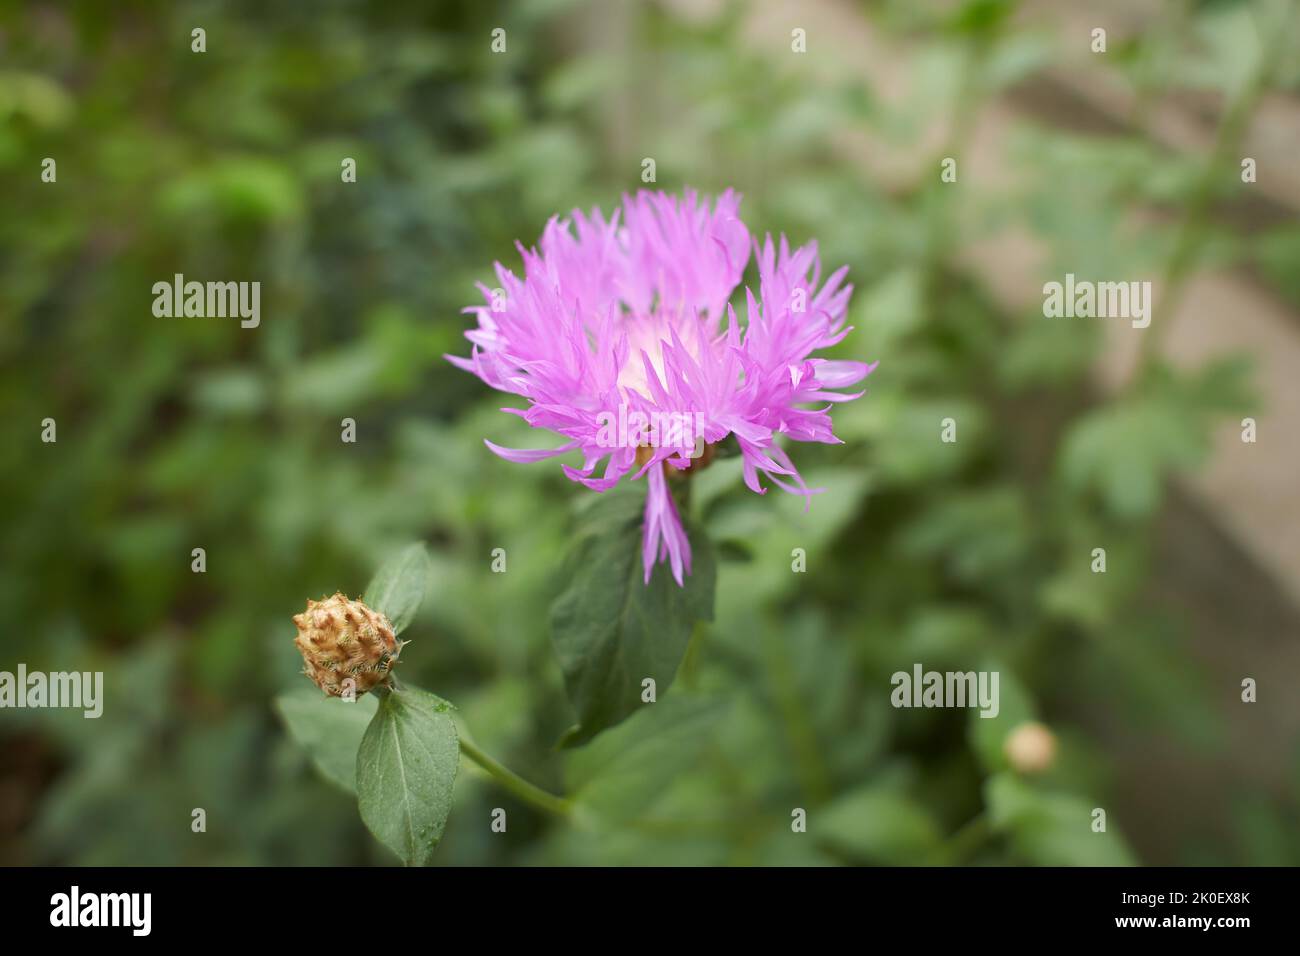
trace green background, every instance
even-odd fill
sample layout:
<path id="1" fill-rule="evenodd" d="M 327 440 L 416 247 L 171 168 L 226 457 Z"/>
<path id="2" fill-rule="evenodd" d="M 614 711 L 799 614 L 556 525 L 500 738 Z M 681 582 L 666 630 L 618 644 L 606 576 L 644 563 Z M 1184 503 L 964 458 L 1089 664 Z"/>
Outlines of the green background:
<path id="1" fill-rule="evenodd" d="M 1294 863 L 1300 860 L 1297 742 L 1283 739 L 1248 772 L 1220 770 L 1235 722 L 1261 720 L 1238 701 L 1241 673 L 1214 667 L 1188 643 L 1187 585 L 1160 568 L 1162 527 L 1207 518 L 1169 507 L 1167 477 L 1202 462 L 1211 427 L 1250 412 L 1250 369 L 1235 360 L 1177 372 L 1149 354 L 1135 383 L 1105 399 L 1089 384 L 1101 323 L 1008 314 L 959 255 L 967 238 L 1004 221 L 1030 228 L 1064 270 L 1181 280 L 1208 259 L 1242 261 L 1296 303 L 1297 227 L 1232 228 L 1202 211 L 1233 196 L 1236 163 L 1165 155 L 1139 134 L 1022 129 L 1013 190 L 940 184 L 937 157 L 960 153 L 963 124 L 899 186 L 842 159 L 826 144 L 845 135 L 908 144 L 932 117 L 961 116 L 1033 77 L 1050 53 L 1005 2 L 842 5 L 914 51 L 920 94 L 899 104 L 852 76 L 831 84 L 804 78 L 787 49 L 759 50 L 742 37 L 743 4 L 688 18 L 661 4 L 2 3 L 0 19 L 0 479 L 3 483 L 0 668 L 104 670 L 108 697 L 99 721 L 51 710 L 0 713 L 0 862 L 100 864 L 391 864 L 361 824 L 354 799 L 319 776 L 270 705 L 285 690 L 305 691 L 290 620 L 310 597 L 359 592 L 378 563 L 412 538 L 429 543 L 434 581 L 402 656 L 401 676 L 454 702 L 484 749 L 555 792 L 578 784 L 619 825 L 595 834 L 541 816 L 465 768 L 437 864 Z M 577 751 L 554 749 L 572 719 L 546 626 L 583 489 L 565 480 L 556 462 L 512 466 L 482 445 L 545 445 L 499 406 L 511 403 L 440 357 L 467 353 L 465 307 L 497 258 L 518 269 L 515 241 L 534 242 L 548 217 L 639 189 L 643 157 L 656 158 L 659 188 L 739 189 L 750 230 L 820 241 L 825 266 L 851 265 L 853 332 L 835 356 L 880 361 L 865 397 L 834 412 L 843 445 L 791 447 L 810 484 L 828 487 L 805 515 L 800 498 L 744 490 L 735 461 L 719 461 L 697 478 L 690 506 L 719 549 L 717 612 L 660 704 Z M 1196 81 L 1250 110 L 1248 52 L 1201 43 L 1235 18 L 1271 14 L 1270 4 L 1177 4 L 1178 25 L 1118 50 L 1099 67 L 1112 82 L 1160 90 Z M 889 675 L 919 660 L 930 670 L 1000 669 L 1002 716 L 889 707 Z M 151 286 L 174 275 L 262 282 L 262 326 L 242 331 L 235 320 L 154 318 Z M 1001 749 L 1008 730 L 1033 717 L 1052 727 L 1060 754 L 1046 775 L 1017 774 Z M 1119 216 L 1141 201 L 1165 212 L 1137 236 L 1118 233 Z M 1261 65 L 1266 86 L 1296 95 L 1295 73 Z M 941 418 L 960 422 L 955 445 L 938 441 Z M 1108 833 L 1090 832 L 1091 808 L 1108 808 Z M 39 181 L 44 156 L 58 158 L 57 184 Z M 340 158 L 356 158 L 357 183 L 340 183 Z M 509 810 L 508 833 L 488 829 L 496 806 Z M 1088 571 L 1096 546 L 1107 548 L 1108 573 Z M 192 27 L 207 29 L 207 53 L 190 52 Z M 807 549 L 808 573 L 790 573 L 794 547 Z M 807 809 L 808 833 L 790 832 L 794 807 Z M 488 48 L 496 26 L 508 30 L 506 55 Z M 506 549 L 508 573 L 491 573 L 492 549 Z M 58 443 L 39 441 L 45 417 L 57 420 Z M 357 421 L 357 443 L 340 442 L 342 418 Z M 190 572 L 193 547 L 206 549 L 207 573 Z M 206 809 L 207 832 L 190 832 L 194 807 Z"/>

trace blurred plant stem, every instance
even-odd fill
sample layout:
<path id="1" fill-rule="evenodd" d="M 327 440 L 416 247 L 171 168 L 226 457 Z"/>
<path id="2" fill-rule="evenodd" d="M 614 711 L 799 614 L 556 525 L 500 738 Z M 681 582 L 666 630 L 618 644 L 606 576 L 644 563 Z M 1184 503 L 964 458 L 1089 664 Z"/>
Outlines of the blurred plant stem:
<path id="1" fill-rule="evenodd" d="M 825 761 L 820 751 L 814 723 L 797 686 L 791 678 L 791 662 L 783 638 L 769 627 L 764 629 L 763 649 L 768 673 L 772 682 L 774 694 L 785 724 L 793 753 L 795 770 L 802 789 L 812 802 L 820 803 L 829 799 L 833 791 Z"/>
<path id="2" fill-rule="evenodd" d="M 1268 37 L 1267 44 L 1250 78 L 1227 110 L 1217 130 L 1214 145 L 1185 209 L 1172 250 L 1162 276 L 1162 291 L 1151 318 L 1151 325 L 1143 338 L 1137 380 L 1151 368 L 1157 357 L 1165 323 L 1176 311 L 1208 231 L 1207 215 L 1212 201 L 1219 192 L 1230 162 L 1239 156 L 1245 132 L 1286 51 L 1294 5 L 1287 3 L 1275 28 L 1261 28 L 1261 35 Z"/>
<path id="3" fill-rule="evenodd" d="M 1130 116 L 1131 123 L 1137 128 L 1142 130 L 1149 140 L 1156 141 L 1148 122 L 1153 105 L 1160 90 L 1160 85 L 1156 79 L 1160 51 L 1167 48 L 1153 41 L 1153 37 L 1175 44 L 1185 33 L 1188 19 L 1186 5 L 1178 3 L 1170 3 L 1163 6 L 1155 27 L 1140 46 L 1134 72 L 1135 96 Z"/>
<path id="4" fill-rule="evenodd" d="M 989 53 L 998 40 L 995 31 L 969 38 L 964 49 L 957 91 L 947 123 L 947 134 L 937 155 L 929 157 L 922 172 L 922 196 L 937 194 L 937 201 L 926 217 L 927 235 L 925 263 L 925 289 L 936 309 L 939 287 L 958 235 L 954 222 L 950 185 L 939 179 L 943 161 L 950 157 L 957 161 L 959 182 L 964 148 L 969 141 L 982 106 L 987 97 L 985 77 Z"/>

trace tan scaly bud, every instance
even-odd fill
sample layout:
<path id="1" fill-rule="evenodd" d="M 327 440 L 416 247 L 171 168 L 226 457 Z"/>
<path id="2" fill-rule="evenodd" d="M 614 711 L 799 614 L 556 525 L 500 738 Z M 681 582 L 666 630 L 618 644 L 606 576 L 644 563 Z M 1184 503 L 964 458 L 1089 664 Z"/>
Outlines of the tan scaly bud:
<path id="1" fill-rule="evenodd" d="M 387 618 L 358 600 L 354 602 L 339 592 L 319 602 L 309 600 L 305 611 L 292 618 L 299 631 L 294 641 L 305 661 L 304 673 L 329 696 L 344 696 L 348 690 L 347 679 L 352 679 L 357 697 L 386 682 L 404 643 L 397 640 Z"/>

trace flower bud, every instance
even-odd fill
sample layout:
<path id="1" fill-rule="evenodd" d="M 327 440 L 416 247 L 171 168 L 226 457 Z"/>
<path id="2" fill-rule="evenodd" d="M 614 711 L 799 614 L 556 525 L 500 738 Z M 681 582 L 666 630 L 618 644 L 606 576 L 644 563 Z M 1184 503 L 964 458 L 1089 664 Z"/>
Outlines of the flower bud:
<path id="1" fill-rule="evenodd" d="M 359 601 L 353 601 L 337 591 L 332 597 L 318 602 L 309 600 L 305 611 L 292 618 L 299 631 L 294 641 L 305 661 L 304 673 L 329 696 L 347 696 L 351 690 L 358 697 L 386 681 L 404 643 L 398 641 L 387 618 Z"/>
<path id="2" fill-rule="evenodd" d="M 1008 735 L 1004 744 L 1004 752 L 1013 768 L 1022 773 L 1039 773 L 1049 768 L 1054 761 L 1056 752 L 1056 738 L 1046 726 L 1037 722 L 1029 721 L 1017 725 Z"/>

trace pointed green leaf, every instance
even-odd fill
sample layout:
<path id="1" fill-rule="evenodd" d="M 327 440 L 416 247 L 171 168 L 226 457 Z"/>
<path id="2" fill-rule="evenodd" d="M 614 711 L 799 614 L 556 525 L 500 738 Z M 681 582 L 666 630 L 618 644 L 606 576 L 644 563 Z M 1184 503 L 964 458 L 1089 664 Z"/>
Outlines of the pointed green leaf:
<path id="1" fill-rule="evenodd" d="M 426 865 L 440 839 L 451 807 L 454 782 L 459 764 L 459 741 L 449 704 L 432 694 L 410 687 L 385 694 L 362 740 L 356 759 L 356 780 L 360 815 L 372 834 L 409 865 Z"/>
<path id="2" fill-rule="evenodd" d="M 431 569 L 428 553 L 423 543 L 418 542 L 408 546 L 384 563 L 373 577 L 363 593 L 363 599 L 368 606 L 383 613 L 390 621 L 395 634 L 402 633 L 417 613 L 428 587 Z"/>
<path id="3" fill-rule="evenodd" d="M 321 773 L 328 779 L 352 793 L 356 793 L 356 756 L 366 728 L 376 711 L 376 698 L 372 695 L 364 695 L 353 702 L 326 696 L 313 688 L 304 688 L 276 697 L 275 705 L 295 741 L 305 749 Z"/>
<path id="4" fill-rule="evenodd" d="M 641 555 L 643 495 L 608 491 L 589 506 L 580 518 L 569 564 L 569 586 L 556 600 L 551 609 L 552 640 L 579 723 L 565 736 L 565 746 L 584 743 L 603 730 L 619 723 L 642 705 L 643 680 L 654 679 L 657 696 L 661 696 L 673 680 L 697 621 L 712 619 L 716 569 L 714 554 L 706 536 L 688 531 L 693 557 L 693 570 L 680 588 L 665 564 L 657 565 L 648 585 L 644 581 Z"/>

